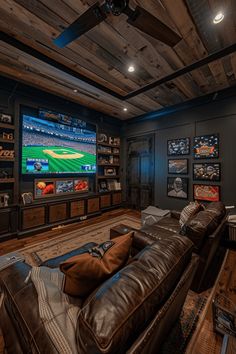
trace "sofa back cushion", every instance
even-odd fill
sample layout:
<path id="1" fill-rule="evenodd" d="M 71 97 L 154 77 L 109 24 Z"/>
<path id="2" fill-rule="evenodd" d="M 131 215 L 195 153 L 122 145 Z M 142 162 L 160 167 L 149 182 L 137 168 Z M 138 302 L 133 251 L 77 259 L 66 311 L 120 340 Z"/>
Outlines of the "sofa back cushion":
<path id="1" fill-rule="evenodd" d="M 209 212 L 206 210 L 204 210 L 195 215 L 183 226 L 181 230 L 181 234 L 184 235 L 188 236 L 194 244 L 195 246 L 198 250 L 201 248 L 203 241 L 205 237 L 211 234 L 215 231 L 219 224 L 218 220 L 213 212 Z"/>
<path id="2" fill-rule="evenodd" d="M 176 285 L 190 260 L 193 247 L 192 242 L 187 238 L 174 235 L 167 239 L 158 241 L 147 247 L 140 252 L 134 257 L 132 262 L 125 267 L 108 280 L 85 302 L 78 318 L 76 331 L 78 348 L 78 353 L 124 353 L 134 340 L 142 331 L 153 318 L 157 310 L 161 307 Z"/>
<path id="3" fill-rule="evenodd" d="M 65 275 L 64 288 L 64 292 L 72 296 L 84 297 L 91 293 L 99 284 L 111 276 L 123 266 L 128 260 L 132 243 L 133 232 L 129 233 L 105 242 L 92 248 L 86 250 L 86 248 L 83 253 L 72 257 L 60 264 L 60 269 Z"/>
<path id="4" fill-rule="evenodd" d="M 226 210 L 224 204 L 221 202 L 212 202 L 206 206 L 205 210 L 213 215 L 217 222 L 220 223 L 224 216 L 225 216 L 226 212 Z"/>
<path id="5" fill-rule="evenodd" d="M 193 216 L 199 212 L 202 208 L 201 204 L 197 202 L 190 202 L 181 212 L 180 216 L 179 221 L 180 226 L 183 227 L 184 224 Z"/>

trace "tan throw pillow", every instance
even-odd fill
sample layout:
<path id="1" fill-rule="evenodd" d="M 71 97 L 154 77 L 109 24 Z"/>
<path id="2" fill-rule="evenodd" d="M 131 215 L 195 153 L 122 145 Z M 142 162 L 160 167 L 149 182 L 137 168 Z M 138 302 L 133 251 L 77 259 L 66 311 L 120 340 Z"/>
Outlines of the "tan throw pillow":
<path id="1" fill-rule="evenodd" d="M 70 295 L 82 297 L 86 296 L 94 290 L 100 284 L 119 270 L 128 260 L 133 236 L 133 232 L 129 233 L 105 242 L 97 246 L 86 251 L 85 253 L 75 256 L 60 264 L 60 269 L 65 275 L 64 292 Z"/>
<path id="2" fill-rule="evenodd" d="M 180 217 L 179 221 L 181 228 L 185 225 L 190 218 L 196 214 L 201 210 L 201 204 L 200 204 L 197 202 L 190 202 L 182 211 L 180 215 Z"/>

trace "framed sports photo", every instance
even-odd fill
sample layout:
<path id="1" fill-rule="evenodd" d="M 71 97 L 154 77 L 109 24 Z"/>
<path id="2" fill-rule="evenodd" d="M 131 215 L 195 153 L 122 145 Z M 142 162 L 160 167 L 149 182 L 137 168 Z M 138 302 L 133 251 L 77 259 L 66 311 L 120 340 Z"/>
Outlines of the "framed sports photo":
<path id="1" fill-rule="evenodd" d="M 199 200 L 204 201 L 215 202 L 220 201 L 220 186 L 214 185 L 210 185 L 194 184 L 193 187 L 193 196 L 194 200 Z"/>
<path id="2" fill-rule="evenodd" d="M 188 159 L 169 159 L 168 162 L 168 173 L 171 174 L 188 174 Z"/>
<path id="3" fill-rule="evenodd" d="M 212 134 L 210 135 L 206 135 L 198 136 L 194 137 L 194 141 L 193 145 L 194 151 L 194 159 L 198 159 L 219 158 L 219 135 L 217 134 Z"/>
<path id="4" fill-rule="evenodd" d="M 35 198 L 42 198 L 51 197 L 55 195 L 55 180 L 53 179 L 35 179 L 34 184 L 34 192 Z"/>
<path id="5" fill-rule="evenodd" d="M 178 177 L 168 177 L 167 180 L 167 193 L 168 197 L 178 198 L 183 199 L 187 199 L 188 197 L 188 178 Z"/>
<path id="6" fill-rule="evenodd" d="M 81 178 L 83 177 L 74 179 L 74 191 L 76 192 L 80 192 L 80 193 L 84 192 L 88 192 L 89 190 L 89 179 L 87 178 Z"/>
<path id="7" fill-rule="evenodd" d="M 56 194 L 65 194 L 74 192 L 74 183 L 73 179 L 65 179 L 63 180 L 57 180 L 55 181 L 56 185 Z"/>
<path id="8" fill-rule="evenodd" d="M 189 155 L 190 153 L 190 138 L 181 138 L 177 139 L 167 140 L 167 152 L 168 156 L 174 156 Z"/>
<path id="9" fill-rule="evenodd" d="M 221 167 L 220 163 L 194 163 L 193 166 L 193 178 L 194 180 L 205 181 L 220 181 Z"/>

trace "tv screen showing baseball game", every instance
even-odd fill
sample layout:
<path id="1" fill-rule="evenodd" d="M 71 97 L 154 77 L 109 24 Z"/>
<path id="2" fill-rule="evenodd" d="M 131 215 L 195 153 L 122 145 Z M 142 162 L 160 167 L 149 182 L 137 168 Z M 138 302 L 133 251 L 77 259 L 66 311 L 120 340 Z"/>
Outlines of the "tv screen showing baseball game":
<path id="1" fill-rule="evenodd" d="M 81 174 L 96 173 L 96 127 L 83 121 L 60 114 L 56 114 L 48 111 L 39 111 L 39 117 L 35 117 L 23 114 L 22 119 L 22 174 L 32 174 L 36 175 L 43 174 L 57 174 L 76 173 Z"/>

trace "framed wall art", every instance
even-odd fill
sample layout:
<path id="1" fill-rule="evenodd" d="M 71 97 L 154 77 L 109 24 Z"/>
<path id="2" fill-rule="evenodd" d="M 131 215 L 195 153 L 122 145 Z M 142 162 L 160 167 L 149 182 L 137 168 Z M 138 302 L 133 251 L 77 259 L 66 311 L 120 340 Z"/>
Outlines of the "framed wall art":
<path id="1" fill-rule="evenodd" d="M 54 194 L 55 196 L 55 180 L 53 179 L 35 179 L 34 184 L 34 195 L 37 200 L 37 198 L 41 198 L 52 197 Z"/>
<path id="2" fill-rule="evenodd" d="M 220 163 L 194 163 L 193 166 L 193 178 L 194 180 L 205 181 L 220 181 L 221 169 L 221 167 Z"/>
<path id="3" fill-rule="evenodd" d="M 62 180 L 55 180 L 56 188 L 55 190 L 56 194 L 65 194 L 74 192 L 74 183 L 73 179 L 66 179 Z"/>
<path id="4" fill-rule="evenodd" d="M 171 174 L 188 174 L 188 159 L 169 159 L 168 162 L 168 173 Z"/>
<path id="5" fill-rule="evenodd" d="M 194 200 L 207 201 L 211 202 L 215 202 L 220 201 L 220 186 L 216 185 L 210 185 L 194 184 L 193 187 L 193 196 Z"/>
<path id="6" fill-rule="evenodd" d="M 210 135 L 206 135 L 198 136 L 194 137 L 193 150 L 194 148 L 194 159 L 198 159 L 219 158 L 219 135 L 217 134 L 212 134 Z"/>
<path id="7" fill-rule="evenodd" d="M 89 182 L 88 178 L 76 178 L 78 179 L 74 179 L 74 191 L 77 192 L 85 192 L 89 191 Z"/>
<path id="8" fill-rule="evenodd" d="M 168 177 L 167 180 L 167 193 L 168 197 L 171 197 L 183 199 L 187 199 L 188 197 L 188 178 L 178 177 Z"/>
<path id="9" fill-rule="evenodd" d="M 168 156 L 174 156 L 189 155 L 190 153 L 190 138 L 181 138 L 177 139 L 167 140 L 167 152 Z"/>

